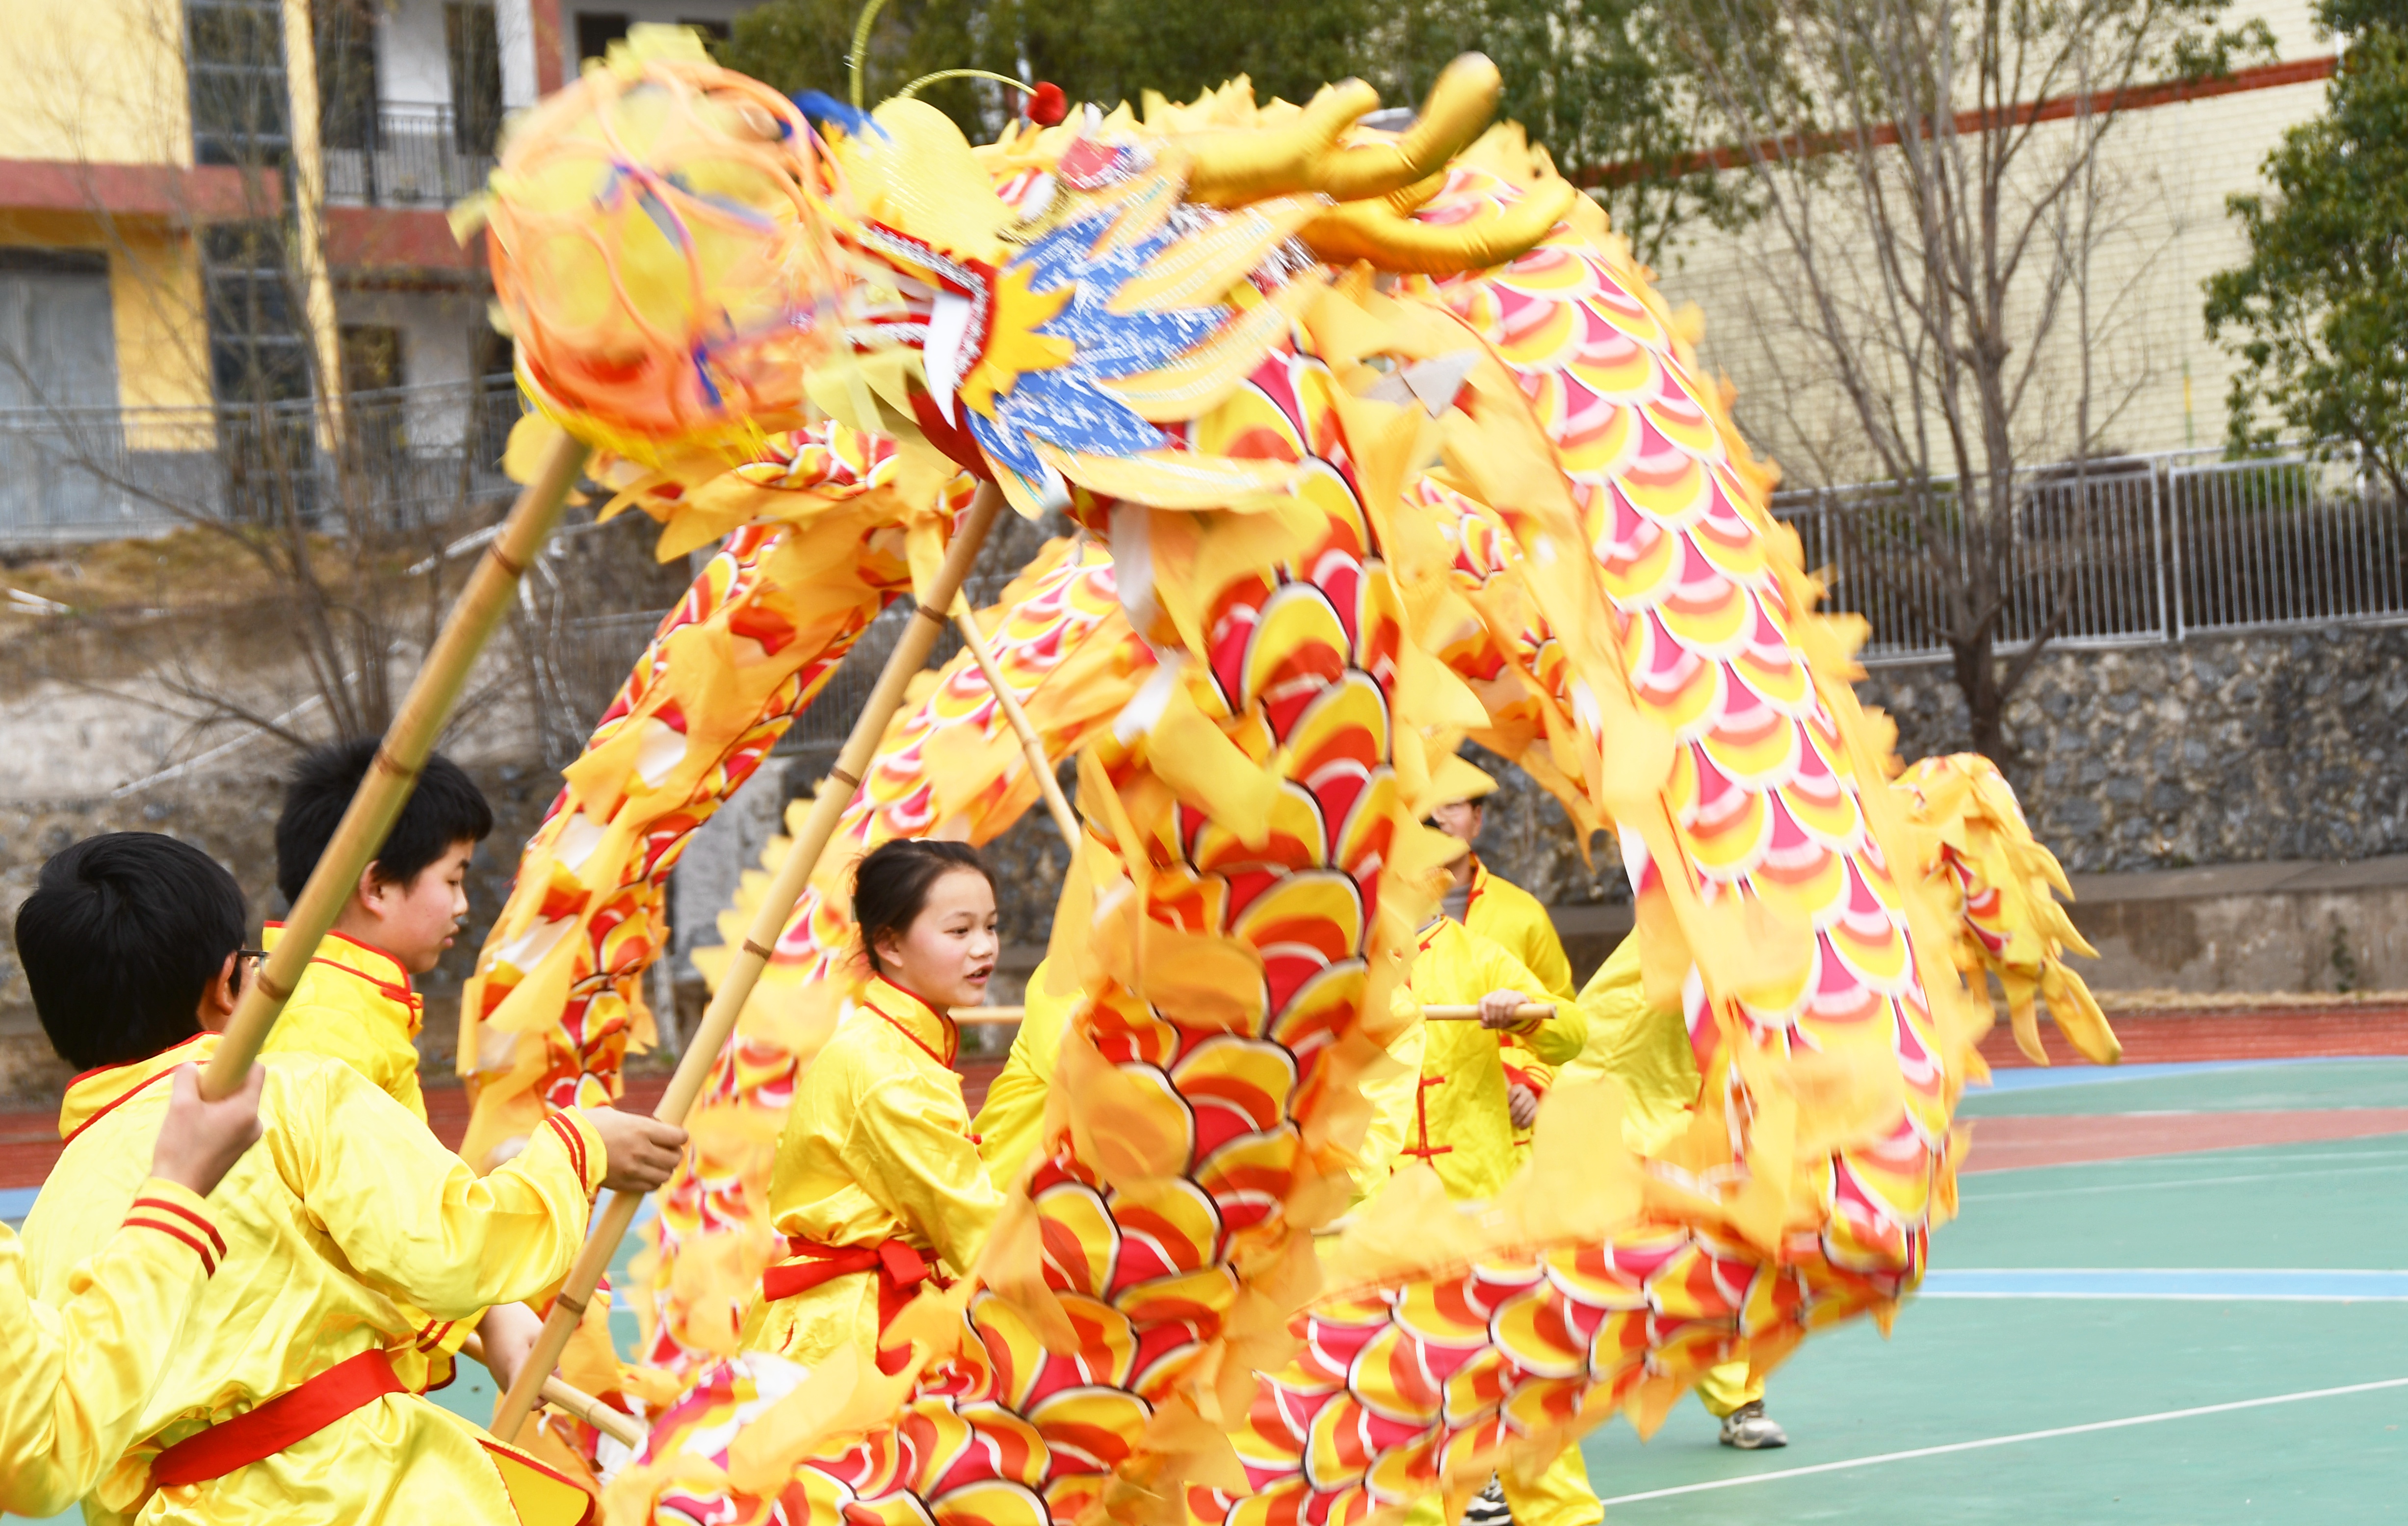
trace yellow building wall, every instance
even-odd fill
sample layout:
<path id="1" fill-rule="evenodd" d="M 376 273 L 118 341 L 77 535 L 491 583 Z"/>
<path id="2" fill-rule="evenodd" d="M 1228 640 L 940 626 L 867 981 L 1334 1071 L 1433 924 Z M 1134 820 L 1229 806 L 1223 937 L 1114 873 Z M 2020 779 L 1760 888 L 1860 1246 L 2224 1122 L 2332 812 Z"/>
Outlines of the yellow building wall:
<path id="1" fill-rule="evenodd" d="M 214 448 L 208 349 L 202 278 L 195 247 L 189 235 L 163 227 L 119 229 L 118 247 L 110 250 L 110 278 L 121 406 L 145 411 L 126 419 L 127 446 L 135 449 L 206 450 Z"/>
<path id="2" fill-rule="evenodd" d="M 108 164 L 190 164 L 192 140 L 182 58 L 182 11 L 179 0 L 7 0 L 0 7 L 0 77 L 8 79 L 9 109 L 0 112 L 0 158 Z"/>

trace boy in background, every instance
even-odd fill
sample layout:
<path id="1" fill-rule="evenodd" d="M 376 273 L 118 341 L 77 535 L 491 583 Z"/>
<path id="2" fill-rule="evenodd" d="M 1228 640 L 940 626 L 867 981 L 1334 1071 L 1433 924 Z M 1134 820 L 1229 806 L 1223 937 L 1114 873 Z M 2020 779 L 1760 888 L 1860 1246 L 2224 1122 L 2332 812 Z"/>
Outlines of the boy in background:
<path id="1" fill-rule="evenodd" d="M 598 1187 L 644 1192 L 666 1180 L 685 1139 L 681 1129 L 609 1108 L 573 1109 L 549 1118 L 522 1156 L 480 1180 L 401 1105 L 343 1062 L 289 1050 L 261 1057 L 263 1141 L 220 1182 L 210 1217 L 224 1248 L 123 1455 L 103 1476 L 86 1505 L 87 1519 L 174 1522 L 580 1521 L 591 1505 L 583 1490 L 420 1396 L 450 1376 L 445 1337 L 491 1305 L 530 1299 L 558 1282 L 578 1252 Z M 24 1228 L 37 1297 L 66 1298 L 78 1267 L 109 1241 L 138 1193 L 175 1068 L 208 1062 L 238 998 L 245 906 L 231 876 L 197 849 L 155 834 L 112 834 L 81 842 L 50 860 L 16 920 L 19 954 L 52 1047 L 87 1071 L 69 1085 L 60 1121 L 67 1145 Z"/>
<path id="2" fill-rule="evenodd" d="M 270 1052 L 307 1052 L 344 1061 L 422 1120 L 426 1117 L 413 1040 L 422 1024 L 423 1002 L 410 981 L 434 970 L 469 911 L 464 887 L 468 863 L 494 822 L 490 806 L 472 780 L 449 758 L 431 752 L 408 799 L 298 983 L 265 1048 Z M 301 758 L 289 780 L 276 829 L 278 884 L 288 904 L 295 904 L 374 758 L 381 739 L 367 737 L 317 748 Z M 283 928 L 270 921 L 263 932 L 263 948 L 273 950 Z"/>
<path id="3" fill-rule="evenodd" d="M 1480 859 L 1475 845 L 1484 823 L 1484 798 L 1498 788 L 1490 777 L 1467 767 L 1466 796 L 1435 806 L 1428 824 L 1471 848 L 1469 878 L 1459 877 L 1447 892 L 1444 910 L 1469 931 L 1507 950 L 1538 980 L 1531 995 L 1569 1008 L 1575 997 L 1571 966 L 1545 906 L 1525 889 L 1494 874 Z M 1516 1149 L 1528 1148 L 1539 1105 L 1554 1079 L 1554 1069 L 1512 1035 L 1500 1035 Z"/>

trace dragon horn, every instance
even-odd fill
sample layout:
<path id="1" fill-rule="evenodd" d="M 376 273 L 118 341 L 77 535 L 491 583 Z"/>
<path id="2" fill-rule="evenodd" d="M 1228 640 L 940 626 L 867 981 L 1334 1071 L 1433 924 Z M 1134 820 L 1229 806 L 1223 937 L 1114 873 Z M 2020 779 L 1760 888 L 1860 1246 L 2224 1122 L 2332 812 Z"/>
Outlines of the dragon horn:
<path id="1" fill-rule="evenodd" d="M 1433 86 L 1413 126 L 1392 140 L 1349 147 L 1340 144 L 1347 130 L 1380 103 L 1376 90 L 1357 78 L 1322 88 L 1289 124 L 1270 129 L 1233 130 L 1183 135 L 1176 140 L 1190 158 L 1189 193 L 1194 200 L 1231 207 L 1299 192 L 1320 192 L 1343 203 L 1387 195 L 1428 178 L 1487 124 L 1502 85 L 1496 64 L 1484 55 L 1467 52 L 1449 64 Z"/>

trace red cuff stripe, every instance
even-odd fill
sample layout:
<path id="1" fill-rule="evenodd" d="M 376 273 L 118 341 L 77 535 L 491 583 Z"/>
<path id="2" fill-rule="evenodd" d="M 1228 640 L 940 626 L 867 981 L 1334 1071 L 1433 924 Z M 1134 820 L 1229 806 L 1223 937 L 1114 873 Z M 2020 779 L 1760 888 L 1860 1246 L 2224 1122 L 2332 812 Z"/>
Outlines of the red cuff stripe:
<path id="1" fill-rule="evenodd" d="M 580 1131 L 562 1114 L 554 1113 L 545 1120 L 559 1135 L 569 1154 L 573 1167 L 583 1184 L 588 1175 L 587 1153 Z"/>
<path id="2" fill-rule="evenodd" d="M 430 1321 L 414 1343 L 421 1352 L 432 1352 L 439 1347 L 457 1321 Z"/>
<path id="3" fill-rule="evenodd" d="M 124 1227 L 140 1227 L 153 1229 L 183 1243 L 199 1256 L 203 1263 L 205 1276 L 213 1276 L 217 1262 L 208 1247 L 183 1228 L 174 1223 L 142 1217 L 129 1217 L 124 1222 Z"/>
<path id="4" fill-rule="evenodd" d="M 171 1201 L 148 1197 L 135 1199 L 133 1207 L 147 1208 L 173 1214 L 200 1231 L 211 1242 L 218 1257 L 222 1258 L 227 1252 L 226 1243 L 207 1217 Z"/>

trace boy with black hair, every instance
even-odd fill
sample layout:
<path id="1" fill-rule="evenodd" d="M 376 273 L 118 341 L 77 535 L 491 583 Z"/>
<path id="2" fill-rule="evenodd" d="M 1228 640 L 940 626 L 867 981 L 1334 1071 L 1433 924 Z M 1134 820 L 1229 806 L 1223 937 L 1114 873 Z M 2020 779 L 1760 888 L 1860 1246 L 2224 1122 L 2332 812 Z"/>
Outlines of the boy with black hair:
<path id="1" fill-rule="evenodd" d="M 371 864 L 365 870 L 295 990 L 265 1048 L 272 1051 L 308 1052 L 343 1060 L 423 1120 L 425 1114 L 413 1040 L 423 1021 L 423 1002 L 410 980 L 434 969 L 469 910 L 463 883 L 476 847 L 493 829 L 492 808 L 466 773 L 440 753 L 430 753 L 410 794 Z M 320 747 L 303 755 L 289 779 L 276 830 L 279 886 L 289 905 L 296 902 L 375 756 L 381 739 L 368 737 Z M 282 926 L 271 921 L 263 932 L 263 947 L 272 950 Z"/>
<path id="2" fill-rule="evenodd" d="M 601 1107 L 555 1113 L 518 1158 L 481 1180 L 391 1098 L 345 1062 L 288 1051 L 261 1057 L 263 1146 L 233 1166 L 210 1204 L 216 1265 L 122 1457 L 101 1476 L 86 1515 L 159 1522 L 580 1521 L 591 1505 L 582 1490 L 419 1396 L 449 1376 L 448 1336 L 488 1307 L 534 1297 L 564 1276 L 583 1239 L 595 1190 L 649 1191 L 666 1179 L 683 1144 L 682 1130 Z M 24 1228 L 36 1296 L 58 1302 L 73 1290 L 78 1270 L 117 1233 L 142 1184 L 170 1077 L 179 1065 L 206 1063 L 236 1005 L 244 969 L 242 895 L 229 875 L 194 849 L 161 835 L 118 833 L 81 842 L 50 860 L 16 920 L 19 952 L 43 1025 L 62 1055 L 99 1065 L 71 1082 L 60 1117 L 66 1148 Z"/>
<path id="3" fill-rule="evenodd" d="M 254 1069 L 243 1089 L 219 1103 L 203 1101 L 194 1066 L 178 1067 L 145 1179 L 121 1225 L 99 1252 L 70 1277 L 65 1299 L 54 1306 L 31 1297 L 23 1251 L 13 1233 L 0 1225 L 0 1512 L 44 1518 L 63 1511 L 89 1490 L 135 1441 L 143 1412 L 202 1289 L 214 1272 L 221 1236 L 205 1200 L 261 1133 L 257 1111 L 265 1073 Z"/>

